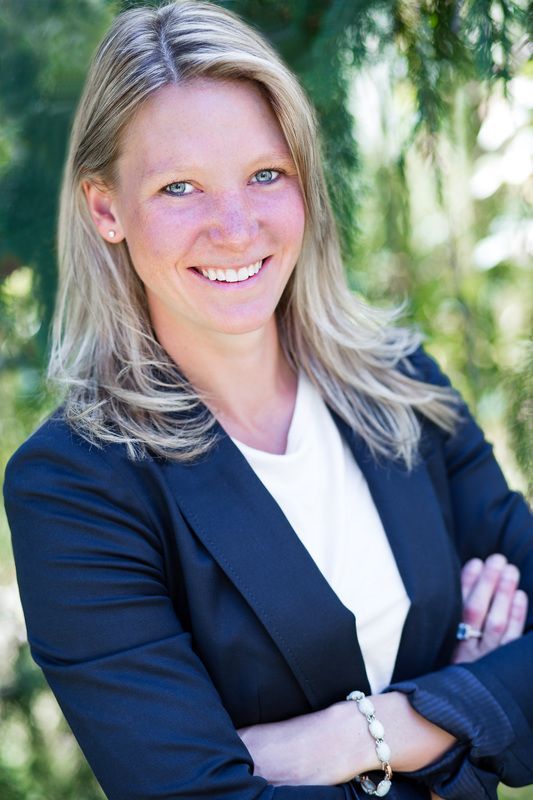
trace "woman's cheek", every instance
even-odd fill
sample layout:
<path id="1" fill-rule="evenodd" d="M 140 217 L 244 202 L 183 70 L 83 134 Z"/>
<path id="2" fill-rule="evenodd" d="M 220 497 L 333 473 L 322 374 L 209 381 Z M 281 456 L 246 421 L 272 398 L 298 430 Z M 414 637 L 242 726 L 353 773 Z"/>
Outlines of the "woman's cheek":
<path id="1" fill-rule="evenodd" d="M 261 212 L 263 219 L 268 219 L 273 230 L 275 230 L 282 240 L 298 245 L 302 241 L 305 223 L 305 206 L 301 191 L 298 184 L 288 186 L 284 192 L 277 193 L 265 198 L 262 205 Z"/>
<path id="2" fill-rule="evenodd" d="M 173 209 L 161 207 L 151 208 L 148 212 L 136 214 L 129 220 L 131 235 L 126 237 L 131 257 L 137 272 L 143 281 L 155 272 L 159 273 L 166 267 L 183 263 L 187 266 L 191 266 L 189 255 L 198 232 L 198 215 L 190 211 L 177 212 Z"/>

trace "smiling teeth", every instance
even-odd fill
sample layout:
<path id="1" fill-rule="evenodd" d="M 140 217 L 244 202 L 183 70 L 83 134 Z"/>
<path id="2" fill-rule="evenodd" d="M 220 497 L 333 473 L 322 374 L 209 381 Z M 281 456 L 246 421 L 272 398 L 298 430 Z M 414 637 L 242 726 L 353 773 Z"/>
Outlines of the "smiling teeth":
<path id="1" fill-rule="evenodd" d="M 260 260 L 249 266 L 238 269 L 219 269 L 209 268 L 208 270 L 202 269 L 201 271 L 204 276 L 205 277 L 212 281 L 241 282 L 258 273 L 264 261 Z"/>

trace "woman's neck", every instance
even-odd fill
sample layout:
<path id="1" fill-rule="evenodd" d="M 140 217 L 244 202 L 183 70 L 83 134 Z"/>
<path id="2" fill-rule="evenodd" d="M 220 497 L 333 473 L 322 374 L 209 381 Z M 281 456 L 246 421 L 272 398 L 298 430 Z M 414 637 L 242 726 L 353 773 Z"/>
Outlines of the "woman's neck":
<path id="1" fill-rule="evenodd" d="M 221 334 L 207 335 L 200 340 L 184 331 L 171 335 L 165 330 L 156 331 L 159 341 L 184 374 L 203 396 L 203 400 L 229 435 L 253 447 L 277 453 L 285 453 L 287 435 L 296 399 L 297 375 L 287 362 L 280 343 L 276 322 L 274 316 L 264 328 L 244 334 Z"/>

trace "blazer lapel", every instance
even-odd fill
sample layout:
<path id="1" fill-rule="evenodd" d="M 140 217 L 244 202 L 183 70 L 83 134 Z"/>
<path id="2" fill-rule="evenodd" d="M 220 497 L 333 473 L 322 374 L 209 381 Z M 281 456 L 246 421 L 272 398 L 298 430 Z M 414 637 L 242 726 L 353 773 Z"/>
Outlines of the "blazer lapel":
<path id="1" fill-rule="evenodd" d="M 191 464 L 167 463 L 165 469 L 181 511 L 209 552 L 249 604 L 280 650 L 303 690 L 313 710 L 318 710 L 342 699 L 354 687 L 370 691 L 356 632 L 354 615 L 341 602 L 327 582 L 278 505 L 231 439 L 217 422 L 218 442 L 206 457 Z"/>
<path id="2" fill-rule="evenodd" d="M 342 435 L 346 439 L 365 478 L 379 514 L 411 604 L 403 629 L 391 682 L 415 677 L 428 671 L 436 662 L 439 651 L 449 643 L 450 631 L 455 629 L 461 610 L 458 600 L 461 596 L 457 565 L 433 485 L 423 461 L 409 472 L 400 464 L 390 461 L 379 463 L 372 456 L 367 446 L 333 410 L 329 409 Z M 379 587 L 379 575 L 375 584 Z"/>

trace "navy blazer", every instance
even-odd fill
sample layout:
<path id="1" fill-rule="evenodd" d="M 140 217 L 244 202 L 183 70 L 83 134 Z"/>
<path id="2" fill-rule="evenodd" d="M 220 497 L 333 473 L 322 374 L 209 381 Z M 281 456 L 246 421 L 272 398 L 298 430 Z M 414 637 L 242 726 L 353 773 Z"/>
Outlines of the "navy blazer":
<path id="1" fill-rule="evenodd" d="M 31 650 L 97 778 L 110 800 L 229 798 L 233 800 L 336 800 L 364 796 L 354 781 L 340 786 L 274 787 L 253 773 L 253 761 L 235 729 L 263 722 L 280 720 L 325 708 L 356 688 L 370 692 L 352 613 L 338 599 L 276 503 L 231 439 L 217 423 L 218 443 L 208 455 L 188 465 L 154 457 L 132 462 L 121 445 L 89 446 L 55 414 L 12 457 L 6 472 L 5 495 L 19 586 Z M 522 570 L 521 586 L 533 595 L 533 525 L 523 497 L 509 491 L 487 443 L 466 409 L 464 422 L 452 437 L 424 420 L 420 464 L 409 473 L 398 463 L 376 463 L 359 437 L 330 409 L 367 481 L 411 601 L 390 687 L 406 692 L 416 709 L 458 737 L 459 743 L 437 763 L 415 773 L 394 776 L 390 799 L 429 798 L 429 786 L 446 798 L 494 798 L 499 779 L 516 786 L 533 781 L 533 633 L 528 634 L 471 664 L 448 666 L 461 610 L 460 569 L 466 560 L 500 551 Z M 410 359 L 420 378 L 440 385 L 448 382 L 433 361 L 420 350 Z"/>

